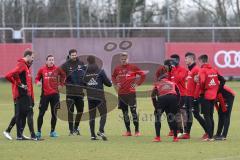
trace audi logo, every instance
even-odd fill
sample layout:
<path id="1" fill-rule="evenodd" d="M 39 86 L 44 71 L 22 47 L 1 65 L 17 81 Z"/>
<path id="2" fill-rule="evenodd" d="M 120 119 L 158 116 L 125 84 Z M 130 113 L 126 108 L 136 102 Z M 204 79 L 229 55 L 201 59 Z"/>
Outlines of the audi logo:
<path id="1" fill-rule="evenodd" d="M 240 51 L 234 51 L 236 50 L 227 51 L 221 50 L 217 52 L 214 57 L 214 61 L 216 65 L 220 68 L 235 68 L 240 67 Z M 220 62 L 220 56 L 223 56 L 223 61 Z"/>

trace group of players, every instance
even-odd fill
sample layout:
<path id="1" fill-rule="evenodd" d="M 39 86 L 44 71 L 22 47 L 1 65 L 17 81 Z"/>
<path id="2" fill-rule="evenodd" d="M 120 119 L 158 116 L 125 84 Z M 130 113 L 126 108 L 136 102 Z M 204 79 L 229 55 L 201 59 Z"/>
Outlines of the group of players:
<path id="1" fill-rule="evenodd" d="M 42 88 L 42 91 L 39 106 L 39 113 L 37 121 L 37 132 L 34 131 L 33 116 L 34 97 L 32 79 L 30 68 L 34 59 L 34 53 L 30 50 L 25 50 L 23 58 L 19 60 L 15 68 L 6 74 L 6 79 L 12 83 L 12 90 L 15 109 L 15 113 L 8 127 L 4 132 L 4 136 L 8 139 L 12 140 L 10 133 L 12 128 L 16 123 L 17 136 L 17 140 L 23 140 L 27 139 L 38 140 L 42 140 L 42 134 L 41 130 L 44 116 L 50 102 L 51 109 L 51 128 L 50 137 L 58 137 L 55 128 L 57 120 L 57 109 L 61 108 L 60 103 L 59 88 L 66 87 L 66 102 L 68 110 L 69 136 L 80 135 L 79 125 L 84 109 L 84 90 L 86 90 L 88 102 L 89 114 L 89 122 L 91 134 L 91 140 L 97 140 L 98 136 L 107 141 L 104 129 L 107 117 L 107 103 L 104 93 L 104 85 L 110 87 L 114 85 L 118 93 L 119 107 L 122 110 L 126 131 L 122 136 L 132 136 L 130 125 L 129 108 L 132 115 L 135 131 L 134 136 L 141 136 L 139 129 L 139 118 L 137 113 L 136 92 L 136 87 L 142 84 L 145 80 L 145 72 L 135 65 L 128 62 L 128 53 L 124 52 L 120 53 L 120 60 L 121 64 L 115 67 L 112 76 L 112 82 L 107 76 L 104 70 L 99 67 L 94 56 L 88 56 L 86 65 L 78 57 L 76 49 L 70 49 L 68 55 L 68 60 L 60 67 L 55 66 L 54 61 L 54 56 L 49 54 L 46 58 L 46 64 L 40 68 L 35 79 L 35 83 Z M 190 139 L 190 134 L 193 118 L 192 113 L 202 127 L 205 133 L 202 137 L 204 141 L 222 140 L 226 139 L 230 122 L 230 117 L 234 99 L 234 93 L 230 88 L 226 86 L 224 78 L 209 64 L 207 55 L 202 55 L 198 58 L 200 66 L 198 67 L 195 61 L 195 54 L 190 52 L 185 54 L 185 60 L 188 70 L 179 65 L 180 59 L 179 55 L 172 55 L 170 59 L 165 60 L 163 65 L 161 65 L 157 71 L 151 98 L 154 106 L 155 124 L 156 136 L 153 141 L 160 142 L 161 116 L 165 111 L 170 129 L 169 136 L 173 136 L 173 141 L 177 142 L 181 139 Z M 213 136 L 214 128 L 213 114 L 214 108 L 216 104 L 219 118 L 217 134 Z M 95 127 L 96 109 L 100 114 L 100 124 L 99 131 L 95 135 Z M 32 138 L 24 137 L 23 132 L 27 121 Z M 77 112 L 74 120 L 74 108 L 76 108 Z"/>

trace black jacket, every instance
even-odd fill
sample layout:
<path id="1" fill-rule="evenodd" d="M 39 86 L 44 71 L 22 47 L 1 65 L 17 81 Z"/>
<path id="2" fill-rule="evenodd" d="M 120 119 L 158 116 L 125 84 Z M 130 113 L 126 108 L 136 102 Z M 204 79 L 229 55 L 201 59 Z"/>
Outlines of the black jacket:
<path id="1" fill-rule="evenodd" d="M 82 86 L 84 86 L 84 84 L 82 80 L 84 78 L 78 79 L 76 78 L 80 78 L 75 76 L 75 72 L 81 73 L 82 76 L 85 72 L 85 67 L 83 62 L 78 59 L 76 61 L 68 60 L 64 63 L 61 67 L 66 74 L 66 93 L 67 95 L 76 96 L 84 96 L 84 95 L 83 91 Z M 75 86 L 78 85 L 80 86 Z M 76 83 L 77 82 L 79 83 Z"/>
<path id="2" fill-rule="evenodd" d="M 78 71 L 79 72 L 74 72 L 76 73 L 75 77 L 79 77 L 75 79 L 79 80 L 77 82 L 80 86 L 82 83 L 83 82 L 85 86 L 87 90 L 87 93 L 88 99 L 96 98 L 103 99 L 104 97 L 104 85 L 110 87 L 112 86 L 112 83 L 107 76 L 104 70 L 99 68 L 96 64 L 91 64 L 86 66 L 85 74 L 84 74 L 82 78 L 82 73 Z M 82 80 L 83 77 L 83 81 Z"/>

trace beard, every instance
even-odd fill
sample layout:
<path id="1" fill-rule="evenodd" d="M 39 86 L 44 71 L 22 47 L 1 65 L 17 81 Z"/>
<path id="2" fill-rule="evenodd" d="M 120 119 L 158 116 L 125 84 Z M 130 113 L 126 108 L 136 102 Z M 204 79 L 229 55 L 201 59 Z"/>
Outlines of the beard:
<path id="1" fill-rule="evenodd" d="M 29 61 L 27 62 L 28 64 L 29 69 L 32 65 L 33 63 L 33 61 Z"/>

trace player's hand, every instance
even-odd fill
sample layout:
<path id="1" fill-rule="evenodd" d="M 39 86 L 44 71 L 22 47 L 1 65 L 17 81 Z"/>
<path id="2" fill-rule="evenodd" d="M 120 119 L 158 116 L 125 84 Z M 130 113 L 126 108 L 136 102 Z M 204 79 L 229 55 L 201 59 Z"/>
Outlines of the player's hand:
<path id="1" fill-rule="evenodd" d="M 42 86 L 42 84 L 39 80 L 39 82 L 37 82 L 37 86 L 40 87 Z"/>

